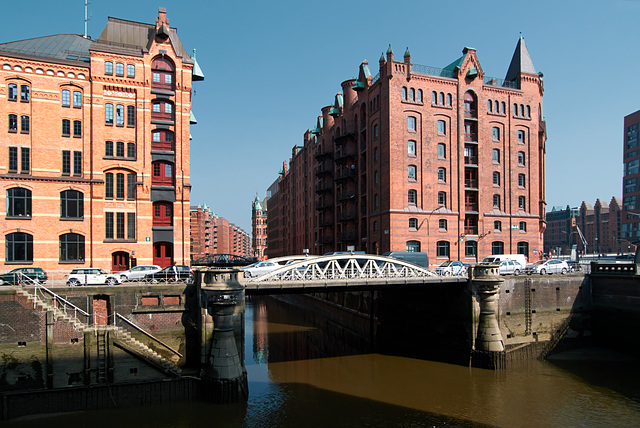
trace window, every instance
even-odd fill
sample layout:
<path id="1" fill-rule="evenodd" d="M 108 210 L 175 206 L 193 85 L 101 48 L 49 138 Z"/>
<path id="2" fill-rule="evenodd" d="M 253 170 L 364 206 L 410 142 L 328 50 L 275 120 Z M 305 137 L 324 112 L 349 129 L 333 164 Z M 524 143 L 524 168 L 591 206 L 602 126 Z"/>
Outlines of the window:
<path id="1" fill-rule="evenodd" d="M 414 165 L 409 165 L 408 168 L 408 179 L 412 180 L 416 180 L 417 177 L 416 172 L 416 166 Z"/>
<path id="2" fill-rule="evenodd" d="M 23 115 L 21 117 L 21 133 L 24 133 L 28 134 L 30 129 L 29 116 Z"/>
<path id="3" fill-rule="evenodd" d="M 492 199 L 493 204 L 493 208 L 495 208 L 500 209 L 501 207 L 500 195 L 498 194 L 494 194 Z"/>
<path id="4" fill-rule="evenodd" d="M 441 257 L 448 258 L 450 254 L 450 245 L 448 241 L 438 241 L 436 245 L 437 255 L 437 257 Z"/>
<path id="5" fill-rule="evenodd" d="M 29 100 L 29 86 L 27 85 L 21 85 L 21 102 L 28 102 Z"/>
<path id="6" fill-rule="evenodd" d="M 105 239 L 113 239 L 114 235 L 113 224 L 114 217 L 114 213 L 112 212 L 105 212 Z"/>
<path id="7" fill-rule="evenodd" d="M 152 81 L 151 88 L 157 90 L 162 90 L 173 91 L 173 78 L 174 68 L 172 63 L 168 59 L 161 57 L 157 57 L 152 62 Z"/>
<path id="8" fill-rule="evenodd" d="M 438 192 L 438 205 L 446 207 L 446 192 Z"/>
<path id="9" fill-rule="evenodd" d="M 153 225 L 158 226 L 168 226 L 172 225 L 173 209 L 171 202 L 154 202 L 153 207 Z M 374 221 L 374 229 L 376 224 Z"/>
<path id="10" fill-rule="evenodd" d="M 493 185 L 494 187 L 498 186 L 499 188 L 500 184 L 500 173 L 496 171 L 494 171 L 493 174 Z"/>
<path id="11" fill-rule="evenodd" d="M 408 140 L 408 155 L 413 156 L 417 155 L 416 154 L 416 141 L 414 141 L 410 140 L 409 142 Z"/>
<path id="12" fill-rule="evenodd" d="M 127 64 L 127 77 L 131 78 L 135 77 L 135 65 L 131 64 Z"/>
<path id="13" fill-rule="evenodd" d="M 136 157 L 136 150 L 135 143 L 127 143 L 127 157 L 130 158 L 135 159 Z"/>
<path id="14" fill-rule="evenodd" d="M 528 259 L 529 251 L 529 243 L 527 242 L 518 242 L 517 245 L 517 254 L 522 254 L 526 256 Z"/>
<path id="15" fill-rule="evenodd" d="M 136 233 L 135 225 L 136 221 L 135 223 L 136 218 L 135 213 L 133 213 L 129 212 L 128 214 L 127 212 L 127 239 L 135 240 L 135 231 Z"/>
<path id="16" fill-rule="evenodd" d="M 30 149 L 28 148 L 21 148 L 21 173 L 28 173 L 30 169 Z"/>
<path id="17" fill-rule="evenodd" d="M 439 219 L 439 231 L 444 232 L 446 232 L 448 227 L 447 220 L 445 219 Z"/>
<path id="18" fill-rule="evenodd" d="M 124 142 L 116 142 L 116 157 L 124 157 L 125 151 L 125 147 Z"/>
<path id="19" fill-rule="evenodd" d="M 530 107 L 528 104 L 526 107 L 526 117 L 529 118 L 531 117 L 530 111 L 531 113 Z"/>
<path id="20" fill-rule="evenodd" d="M 417 203 L 417 191 L 415 190 L 409 190 L 408 193 L 408 204 L 411 205 L 416 205 Z"/>
<path id="21" fill-rule="evenodd" d="M 521 166 L 525 166 L 525 153 L 523 152 L 518 152 L 518 165 Z"/>
<path id="22" fill-rule="evenodd" d="M 407 89 L 406 87 L 402 87 L 402 99 L 405 100 L 407 99 Z"/>
<path id="23" fill-rule="evenodd" d="M 501 108 L 502 114 L 506 114 L 506 104 L 503 100 L 503 102 L 501 102 Z"/>
<path id="24" fill-rule="evenodd" d="M 116 239 L 124 239 L 125 235 L 125 213 L 123 212 L 117 212 L 116 215 Z"/>
<path id="25" fill-rule="evenodd" d="M 492 130 L 492 137 L 494 141 L 500 141 L 500 129 L 497 127 L 493 127 Z"/>
<path id="26" fill-rule="evenodd" d="M 105 176 L 105 199 L 113 199 L 113 173 L 106 173 Z"/>
<path id="27" fill-rule="evenodd" d="M 440 92 L 439 95 L 439 103 L 440 105 L 444 105 L 445 103 L 444 93 L 442 92 Z"/>
<path id="28" fill-rule="evenodd" d="M 518 208 L 522 210 L 526 210 L 526 198 L 523 196 L 519 196 L 518 199 Z"/>
<path id="29" fill-rule="evenodd" d="M 488 112 L 492 112 L 493 110 L 493 104 L 492 100 L 488 100 L 487 105 Z"/>
<path id="30" fill-rule="evenodd" d="M 85 256 L 85 239 L 82 235 L 74 233 L 68 233 L 60 236 L 59 241 L 59 261 L 64 262 L 84 262 Z"/>
<path id="31" fill-rule="evenodd" d="M 499 164 L 500 162 L 500 150 L 498 149 L 493 149 L 492 152 L 492 157 L 493 163 Z"/>
<path id="32" fill-rule="evenodd" d="M 375 171 L 374 174 L 374 184 L 379 184 L 379 176 L 378 171 Z"/>
<path id="33" fill-rule="evenodd" d="M 116 63 L 116 75 L 119 76 L 124 76 L 124 64 L 120 63 Z"/>
<path id="34" fill-rule="evenodd" d="M 124 174 L 122 173 L 117 173 L 116 176 L 116 199 L 120 200 L 124 200 L 125 198 L 125 187 Z"/>
<path id="35" fill-rule="evenodd" d="M 438 158 L 446 159 L 446 148 L 445 144 L 438 144 L 437 147 L 437 154 Z"/>
<path id="36" fill-rule="evenodd" d="M 160 161 L 153 163 L 153 167 L 152 184 L 157 185 L 166 185 L 171 186 L 173 185 L 173 181 L 172 164 L 167 162 Z"/>
<path id="37" fill-rule="evenodd" d="M 74 155 L 73 170 L 74 176 L 81 176 L 82 174 L 82 152 L 78 151 L 74 151 Z"/>
<path id="38" fill-rule="evenodd" d="M 374 139 L 377 139 L 379 136 L 379 129 L 378 124 L 375 124 L 374 127 Z"/>
<path id="39" fill-rule="evenodd" d="M 523 130 L 518 130 L 517 133 L 517 139 L 518 143 L 520 143 L 524 144 L 526 140 L 525 131 Z"/>
<path id="40" fill-rule="evenodd" d="M 65 89 L 66 90 L 62 90 L 62 106 L 66 107 L 70 107 L 71 101 L 71 93 L 70 91 Z"/>
<path id="41" fill-rule="evenodd" d="M 423 91 L 420 89 L 418 89 L 417 96 L 418 94 L 417 99 L 420 102 L 424 101 L 423 100 Z"/>
<path id="42" fill-rule="evenodd" d="M 516 116 L 518 115 L 518 105 L 514 103 L 513 106 L 513 115 Z"/>
<path id="43" fill-rule="evenodd" d="M 114 74 L 113 73 L 113 63 L 110 61 L 105 61 L 105 74 L 110 75 Z"/>
<path id="44" fill-rule="evenodd" d="M 125 113 L 124 106 L 122 105 L 116 105 L 116 125 L 119 126 L 124 126 L 124 117 Z"/>
<path id="45" fill-rule="evenodd" d="M 522 221 L 520 222 L 519 223 L 519 230 L 523 232 L 526 232 L 527 228 L 526 222 Z"/>
<path id="46" fill-rule="evenodd" d="M 432 93 L 432 104 L 437 104 L 437 94 L 434 90 Z"/>
<path id="47" fill-rule="evenodd" d="M 452 106 L 452 96 L 451 94 L 447 94 L 446 98 L 447 100 L 447 106 Z"/>
<path id="48" fill-rule="evenodd" d="M 33 238 L 31 234 L 20 232 L 6 234 L 5 241 L 5 258 L 6 262 L 33 262 Z"/>
<path id="49" fill-rule="evenodd" d="M 62 119 L 62 136 L 66 136 L 66 137 L 70 136 L 70 131 L 71 123 L 69 119 Z"/>
<path id="50" fill-rule="evenodd" d="M 411 240 L 406 242 L 406 251 L 409 252 L 420 252 L 421 250 L 421 246 L 420 241 L 415 240 Z"/>
<path id="51" fill-rule="evenodd" d="M 159 150 L 164 150 L 173 151 L 174 134 L 170 131 L 161 130 L 157 130 L 152 132 L 152 149 Z"/>
<path id="52" fill-rule="evenodd" d="M 105 124 L 109 125 L 113 125 L 113 105 L 109 103 L 108 103 L 106 104 L 105 105 Z"/>
<path id="53" fill-rule="evenodd" d="M 61 209 L 61 218 L 83 218 L 83 193 L 75 190 L 67 190 L 60 193 Z"/>
<path id="54" fill-rule="evenodd" d="M 74 128 L 74 137 L 78 138 L 82 136 L 82 122 L 78 120 L 74 120 L 74 124 L 73 122 Z"/>
<path id="55" fill-rule="evenodd" d="M 446 124 L 444 120 L 438 120 L 437 123 L 437 131 L 439 135 L 446 135 Z"/>
<path id="56" fill-rule="evenodd" d="M 379 208 L 379 198 L 378 194 L 375 194 L 374 197 L 374 208 Z"/>
<path id="57" fill-rule="evenodd" d="M 8 117 L 8 131 L 13 133 L 17 132 L 17 115 L 13 114 L 9 114 Z"/>
<path id="58" fill-rule="evenodd" d="M 415 101 L 415 90 L 414 88 L 410 88 L 410 92 L 409 90 L 410 95 L 410 99 L 411 101 Z"/>
<path id="59" fill-rule="evenodd" d="M 408 130 L 410 131 L 414 131 L 414 133 L 417 129 L 417 126 L 416 117 L 410 116 L 408 118 Z"/>
<path id="60" fill-rule="evenodd" d="M 71 152 L 69 151 L 62 151 L 62 174 L 65 175 L 70 175 L 71 171 Z"/>
<path id="61" fill-rule="evenodd" d="M 412 230 L 417 230 L 418 224 L 418 219 L 416 218 L 409 218 L 409 229 Z"/>
<path id="62" fill-rule="evenodd" d="M 173 106 L 171 103 L 162 101 L 154 101 L 152 104 L 152 108 L 151 119 L 154 120 L 173 121 Z"/>
<path id="63" fill-rule="evenodd" d="M 502 226 L 501 221 L 494 221 L 494 231 L 498 232 L 502 231 Z"/>
<path id="64" fill-rule="evenodd" d="M 373 221 L 373 231 L 377 231 L 378 229 L 378 223 L 377 221 Z"/>
<path id="65" fill-rule="evenodd" d="M 526 182 L 525 175 L 523 174 L 518 174 L 518 186 L 521 188 L 525 188 L 526 186 Z"/>
<path id="66" fill-rule="evenodd" d="M 477 241 L 466 241 L 465 244 L 465 256 L 468 257 L 476 257 L 477 255 Z"/>
<path id="67" fill-rule="evenodd" d="M 113 156 L 114 152 L 113 153 L 114 147 L 113 142 L 111 141 L 106 141 L 105 144 L 105 156 Z"/>
<path id="68" fill-rule="evenodd" d="M 492 255 L 497 255 L 504 254 L 504 243 L 500 241 L 495 241 L 493 242 L 492 243 Z"/>
<path id="69" fill-rule="evenodd" d="M 17 101 L 17 95 L 18 91 L 17 89 L 17 85 L 13 83 L 10 83 L 8 86 L 8 100 L 13 101 Z"/>
<path id="70" fill-rule="evenodd" d="M 438 180 L 439 182 L 444 183 L 446 182 L 446 169 L 444 168 L 438 168 L 437 172 Z"/>
<path id="71" fill-rule="evenodd" d="M 82 104 L 82 95 L 80 91 L 74 91 L 73 96 L 73 107 L 76 108 L 81 108 Z"/>
<path id="72" fill-rule="evenodd" d="M 127 176 L 127 200 L 135 200 L 136 196 L 136 174 L 132 173 L 128 173 Z"/>
<path id="73" fill-rule="evenodd" d="M 7 189 L 7 217 L 30 217 L 32 213 L 31 209 L 32 203 L 32 192 L 28 189 L 16 187 L 16 188 Z"/>
<path id="74" fill-rule="evenodd" d="M 9 147 L 9 160 L 8 158 L 9 164 L 9 172 L 17 172 L 18 168 L 18 148 L 16 147 Z"/>

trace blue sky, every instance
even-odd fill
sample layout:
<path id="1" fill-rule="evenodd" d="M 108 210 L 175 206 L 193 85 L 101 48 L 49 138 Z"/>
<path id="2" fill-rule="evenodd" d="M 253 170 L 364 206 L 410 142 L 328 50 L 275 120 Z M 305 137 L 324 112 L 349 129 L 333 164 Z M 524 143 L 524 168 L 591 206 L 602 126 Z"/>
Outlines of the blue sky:
<path id="1" fill-rule="evenodd" d="M 192 127 L 191 158 L 192 204 L 206 203 L 217 213 L 251 233 L 250 206 L 256 193 L 262 198 L 296 143 L 301 145 L 305 130 L 314 127 L 321 108 L 332 103 L 342 81 L 356 76 L 360 62 L 368 59 L 374 76 L 378 71 L 378 59 L 391 43 L 397 59 L 409 46 L 413 63 L 443 67 L 459 57 L 464 46 L 474 47 L 486 75 L 504 77 L 521 31 L 537 71 L 544 72 L 545 95 L 543 108 L 548 134 L 546 165 L 548 206 L 578 206 L 581 201 L 610 200 L 612 196 L 621 197 L 623 117 L 640 109 L 638 77 L 640 70 L 637 23 L 640 12 L 640 1 L 624 0 L 596 1 L 466 1 L 446 2 L 433 0 L 411 1 L 288 1 L 134 0 L 93 0 L 89 7 L 91 17 L 87 32 L 95 40 L 103 29 L 109 16 L 153 24 L 159 6 L 166 7 L 171 27 L 176 27 L 186 50 L 197 49 L 197 59 L 207 78 L 194 84 L 192 109 L 199 123 Z M 84 0 L 22 0 L 3 3 L 0 43 L 55 34 L 84 33 Z"/>

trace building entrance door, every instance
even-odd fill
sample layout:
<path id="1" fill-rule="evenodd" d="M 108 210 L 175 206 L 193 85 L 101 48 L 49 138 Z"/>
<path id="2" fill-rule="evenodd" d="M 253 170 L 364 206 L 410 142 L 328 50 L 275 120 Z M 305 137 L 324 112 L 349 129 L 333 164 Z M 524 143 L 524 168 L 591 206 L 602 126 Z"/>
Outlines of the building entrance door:
<path id="1" fill-rule="evenodd" d="M 129 269 L 129 254 L 126 252 L 120 251 L 112 253 L 112 272 L 118 272 L 123 271 Z"/>
<path id="2" fill-rule="evenodd" d="M 158 266 L 163 267 L 171 266 L 173 263 L 173 244 L 169 242 L 155 242 L 154 245 L 154 254 L 153 263 Z"/>

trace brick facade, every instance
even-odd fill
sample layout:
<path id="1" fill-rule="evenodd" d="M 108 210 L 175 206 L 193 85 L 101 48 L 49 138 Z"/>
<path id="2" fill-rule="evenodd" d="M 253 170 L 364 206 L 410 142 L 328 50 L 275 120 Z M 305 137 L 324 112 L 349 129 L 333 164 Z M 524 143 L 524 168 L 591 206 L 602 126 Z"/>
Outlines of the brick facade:
<path id="1" fill-rule="evenodd" d="M 252 204 L 252 246 L 253 256 L 263 260 L 265 257 L 265 251 L 267 247 L 267 204 L 266 199 L 261 202 L 257 196 L 256 196 Z"/>
<path id="2" fill-rule="evenodd" d="M 196 260 L 211 254 L 230 254 L 244 256 L 248 256 L 252 254 L 249 234 L 242 229 L 225 219 L 218 216 L 205 205 L 191 207 L 190 214 L 190 222 L 191 260 Z"/>
<path id="3" fill-rule="evenodd" d="M 9 208 L 0 212 L 0 222 L 3 226 L 1 256 L 5 270 L 24 265 L 39 266 L 50 272 L 67 272 L 76 267 L 93 266 L 109 270 L 125 270 L 133 264 L 186 264 L 189 260 L 188 234 L 190 189 L 189 156 L 192 80 L 201 80 L 197 66 L 181 44 L 175 29 L 170 27 L 164 8 L 160 8 L 155 24 L 144 24 L 112 18 L 96 41 L 73 35 L 60 35 L 0 44 L 0 128 L 4 134 L 0 148 L 0 204 Z"/>
<path id="4" fill-rule="evenodd" d="M 360 65 L 358 78 L 345 81 L 333 104 L 322 108 L 315 127 L 305 133 L 302 145 L 294 146 L 288 169 L 286 163 L 269 200 L 268 256 L 299 254 L 306 248 L 313 254 L 352 249 L 378 254 L 388 251 L 422 251 L 428 253 L 432 264 L 451 259 L 474 263 L 491 254 L 524 253 L 533 261 L 541 256 L 545 225 L 544 164 L 546 128 L 542 113 L 543 76 L 535 71 L 524 42 L 520 38 L 505 79 L 486 77 L 473 48 L 464 48 L 462 57 L 443 69 L 413 64 L 408 49 L 402 61 L 395 61 L 391 48 L 379 60 L 380 73 L 373 78 L 366 61 Z"/>

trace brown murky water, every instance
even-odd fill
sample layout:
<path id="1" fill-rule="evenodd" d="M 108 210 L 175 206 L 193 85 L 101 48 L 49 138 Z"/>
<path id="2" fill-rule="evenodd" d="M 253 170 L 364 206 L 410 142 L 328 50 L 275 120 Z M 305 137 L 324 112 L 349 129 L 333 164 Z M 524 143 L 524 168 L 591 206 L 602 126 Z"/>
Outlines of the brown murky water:
<path id="1" fill-rule="evenodd" d="M 296 310 L 271 299 L 248 301 L 245 316 L 245 362 L 249 379 L 250 398 L 247 404 L 226 406 L 197 403 L 94 412 L 9 424 L 17 426 L 41 426 L 64 422 L 95 427 L 131 426 L 146 427 L 475 427 L 487 426 L 508 427 L 640 427 L 640 371 L 635 363 L 611 353 L 594 350 L 566 354 L 554 362 L 534 361 L 524 363 L 519 367 L 497 372 L 401 357 L 368 353 L 340 340 L 349 333 L 319 316 Z M 584 361 L 594 357 L 601 361 Z"/>

